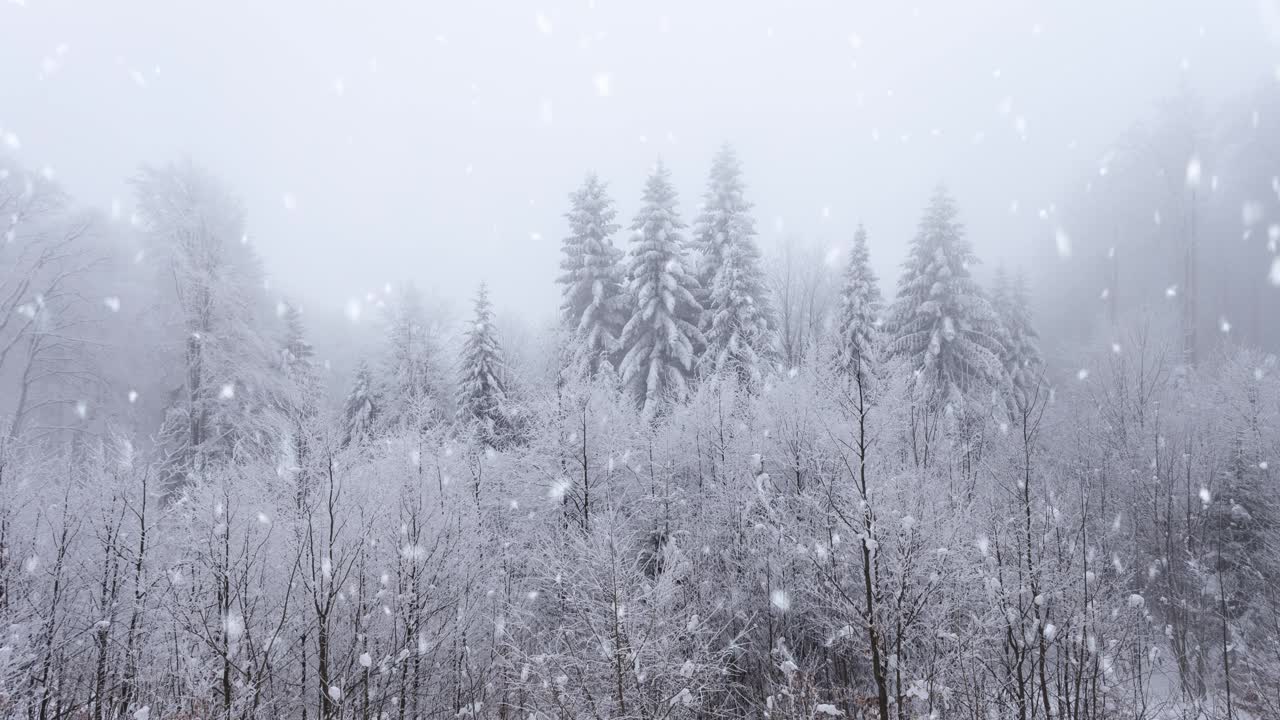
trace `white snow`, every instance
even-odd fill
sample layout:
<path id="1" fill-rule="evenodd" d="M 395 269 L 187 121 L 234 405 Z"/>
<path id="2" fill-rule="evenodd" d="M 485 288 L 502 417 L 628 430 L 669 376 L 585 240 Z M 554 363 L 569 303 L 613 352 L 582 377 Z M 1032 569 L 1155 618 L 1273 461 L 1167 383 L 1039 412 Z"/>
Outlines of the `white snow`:
<path id="1" fill-rule="evenodd" d="M 1193 155 L 1189 160 L 1186 169 L 1185 177 L 1187 186 L 1192 189 L 1196 188 L 1200 185 L 1202 172 L 1201 163 L 1198 155 Z"/>
<path id="2" fill-rule="evenodd" d="M 224 619 L 224 629 L 226 636 L 231 642 L 235 642 L 242 636 L 245 629 L 243 620 L 238 614 L 232 613 L 228 613 Z"/>
<path id="3" fill-rule="evenodd" d="M 1055 244 L 1059 256 L 1063 258 L 1069 258 L 1072 254 L 1072 245 L 1070 237 L 1063 228 L 1059 227 L 1055 229 Z"/>
<path id="4" fill-rule="evenodd" d="M 598 97 L 607 97 L 611 95 L 612 89 L 612 79 L 610 74 L 606 72 L 597 72 L 593 77 L 593 83 Z"/>

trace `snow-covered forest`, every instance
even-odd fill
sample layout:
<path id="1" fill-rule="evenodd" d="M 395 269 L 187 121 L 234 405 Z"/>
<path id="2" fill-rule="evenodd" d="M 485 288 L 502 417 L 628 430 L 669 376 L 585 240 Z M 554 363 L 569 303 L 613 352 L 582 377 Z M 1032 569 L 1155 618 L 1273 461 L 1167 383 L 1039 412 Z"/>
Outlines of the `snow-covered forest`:
<path id="1" fill-rule="evenodd" d="M 683 178 L 657 153 L 627 176 L 574 166 L 575 184 L 555 188 L 557 226 L 509 242 L 545 244 L 556 269 L 525 273 L 559 299 L 548 322 L 501 301 L 500 273 L 455 267 L 476 280 L 468 297 L 445 297 L 414 268 L 388 263 L 386 286 L 325 304 L 290 288 L 291 265 L 264 261 L 247 194 L 218 171 L 219 158 L 191 156 L 141 163 L 127 179 L 129 195 L 102 206 L 64 186 L 15 129 L 0 128 L 0 717 L 34 719 L 778 718 L 1251 720 L 1280 717 L 1280 366 L 1280 85 L 1265 70 L 1253 89 L 1213 102 L 1183 85 L 1112 133 L 1097 161 L 1053 179 L 1063 191 L 1004 241 L 1028 248 L 983 254 L 968 221 L 971 192 L 932 178 L 910 197 L 909 233 L 886 238 L 869 222 L 817 244 L 768 228 L 750 154 L 729 141 L 700 148 L 698 177 Z M 855 197 L 821 211 L 856 217 L 881 197 Z M 466 242 L 417 227 L 413 243 Z"/>

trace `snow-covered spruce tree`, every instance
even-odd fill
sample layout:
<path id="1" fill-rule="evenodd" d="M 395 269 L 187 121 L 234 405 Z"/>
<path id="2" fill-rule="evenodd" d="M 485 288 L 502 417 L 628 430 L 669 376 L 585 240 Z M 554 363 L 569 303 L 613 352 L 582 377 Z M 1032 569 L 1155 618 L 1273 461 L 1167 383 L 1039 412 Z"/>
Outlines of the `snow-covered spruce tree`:
<path id="1" fill-rule="evenodd" d="M 373 374 L 367 361 L 362 360 L 358 367 L 350 390 L 344 403 L 342 417 L 342 436 L 344 444 L 358 444 L 372 435 L 375 430 L 379 413 L 374 394 L 375 390 Z"/>
<path id="2" fill-rule="evenodd" d="M 704 199 L 703 209 L 695 224 L 693 246 L 698 254 L 697 277 L 700 293 L 695 295 L 704 308 L 701 328 L 705 335 L 706 347 L 701 360 L 705 372 L 731 371 L 747 386 L 759 382 L 764 364 L 773 354 L 775 325 L 755 236 L 754 220 L 750 213 L 752 205 L 744 199 L 740 163 L 733 149 L 726 145 L 715 155 Z"/>
<path id="3" fill-rule="evenodd" d="M 705 342 L 698 327 L 702 309 L 693 293 L 697 286 L 696 280 L 686 269 L 682 250 L 684 242 L 678 231 L 684 227 L 676 210 L 676 192 L 670 181 L 669 171 L 659 162 L 646 184 L 642 206 L 631 227 L 634 232 L 628 267 L 628 286 L 635 305 L 622 334 L 623 356 L 620 367 L 624 387 L 633 397 L 645 416 L 651 418 L 662 410 L 667 401 L 685 397 L 693 366 L 695 347 Z"/>
<path id="4" fill-rule="evenodd" d="M 1012 281 L 1002 268 L 996 271 L 991 294 L 991 303 L 1000 320 L 1001 330 L 999 338 L 1003 348 L 1001 359 L 1009 381 L 1008 390 L 1009 411 L 1015 414 L 1033 404 L 1035 394 L 1041 390 L 1042 360 L 1038 345 L 1038 335 L 1032 326 L 1028 293 L 1024 277 L 1019 273 Z"/>
<path id="5" fill-rule="evenodd" d="M 301 311 L 293 303 L 283 302 L 278 309 L 285 326 L 280 349 L 281 370 L 286 380 L 285 406 L 289 411 L 312 415 L 319 409 L 322 389 L 313 347 L 307 339 Z"/>
<path id="6" fill-rule="evenodd" d="M 404 286 L 388 311 L 388 346 L 376 394 L 380 400 L 380 421 L 388 428 L 415 431 L 424 430 L 445 418 L 441 376 L 437 366 L 438 348 L 419 293 L 412 285 Z"/>
<path id="7" fill-rule="evenodd" d="M 285 326 L 280 342 L 279 354 L 280 371 L 283 377 L 276 397 L 275 408 L 280 416 L 282 440 L 280 451 L 281 458 L 277 465 L 282 474 L 302 473 L 297 484 L 298 493 L 303 493 L 308 483 L 303 482 L 312 459 L 312 449 L 315 444 L 316 425 L 323 398 L 322 381 L 316 366 L 313 347 L 307 339 L 301 311 L 293 303 L 281 302 L 277 307 L 277 312 Z"/>
<path id="8" fill-rule="evenodd" d="M 845 376 L 854 377 L 867 370 L 867 365 L 874 362 L 878 344 L 882 298 L 877 278 L 870 266 L 866 230 L 859 224 L 842 278 L 837 330 L 836 369 Z"/>
<path id="9" fill-rule="evenodd" d="M 889 311 L 888 328 L 891 339 L 886 349 L 891 357 L 904 360 L 916 375 L 916 386 L 933 410 L 950 404 L 961 409 L 982 400 L 1003 381 L 999 320 L 978 283 L 971 277 L 970 267 L 978 262 L 956 216 L 956 205 L 944 187 L 938 186 L 920 222 L 898 283 L 898 293 Z"/>
<path id="10" fill-rule="evenodd" d="M 570 195 L 571 207 L 566 216 L 570 225 L 570 235 L 563 240 L 561 268 L 563 272 L 557 282 L 562 285 L 562 321 L 569 332 L 573 347 L 568 367 L 572 373 L 594 377 L 603 362 L 609 362 L 618 349 L 619 336 L 627 318 L 628 308 L 621 262 L 624 253 L 613 245 L 612 236 L 620 228 L 614 221 L 616 211 L 607 192 L 607 185 L 591 172 L 578 190 Z"/>
<path id="11" fill-rule="evenodd" d="M 486 285 L 481 283 L 474 302 L 474 316 L 462 349 L 457 404 L 457 416 L 459 421 L 474 430 L 478 439 L 491 448 L 500 445 L 508 428 L 503 406 L 506 399 L 504 376 L 505 369 L 501 349 L 493 321 L 493 314 Z"/>

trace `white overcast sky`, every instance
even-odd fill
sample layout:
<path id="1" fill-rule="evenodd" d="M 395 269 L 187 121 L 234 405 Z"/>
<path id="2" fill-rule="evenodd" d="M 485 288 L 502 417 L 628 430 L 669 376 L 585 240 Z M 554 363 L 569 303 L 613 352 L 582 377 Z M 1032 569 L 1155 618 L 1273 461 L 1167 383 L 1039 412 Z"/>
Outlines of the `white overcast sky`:
<path id="1" fill-rule="evenodd" d="M 540 321 L 552 314 L 566 196 L 591 168 L 608 180 L 626 224 L 635 211 L 645 174 L 659 156 L 670 166 L 691 221 L 713 151 L 725 140 L 739 148 L 765 246 L 790 233 L 839 247 L 862 220 L 888 291 L 929 190 L 941 179 L 951 185 L 980 254 L 1019 257 L 1016 248 L 1053 239 L 1036 229 L 1034 215 L 1105 154 L 1109 142 L 1184 82 L 1211 103 L 1275 78 L 1277 9 L 1270 0 L 828 1 L 451 0 L 410 2 L 302 0 L 0 0 L 0 128 L 20 140 L 19 158 L 31 168 L 49 168 L 80 201 L 107 209 L 116 200 L 129 217 L 129 178 L 140 164 L 190 157 L 223 178 L 249 209 L 250 233 L 278 287 L 336 314 L 352 296 L 404 279 L 458 303 L 486 278 L 500 308 Z"/>

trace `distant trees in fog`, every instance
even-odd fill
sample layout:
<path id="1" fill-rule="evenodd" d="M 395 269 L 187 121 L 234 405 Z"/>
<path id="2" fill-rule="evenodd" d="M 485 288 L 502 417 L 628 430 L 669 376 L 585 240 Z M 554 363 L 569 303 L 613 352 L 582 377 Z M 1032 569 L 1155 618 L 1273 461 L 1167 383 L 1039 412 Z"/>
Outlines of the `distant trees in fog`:
<path id="1" fill-rule="evenodd" d="M 10 165 L 0 177 L 0 213 L 11 225 L 0 251 L 0 407 L 0 715 L 30 718 L 293 717 L 348 718 L 496 717 L 1243 718 L 1280 714 L 1280 507 L 1274 499 L 1280 458 L 1280 374 L 1274 355 L 1229 340 L 1268 341 L 1267 331 L 1196 333 L 1223 278 L 1199 255 L 1199 305 L 1138 304 L 1140 287 L 1173 283 L 1156 262 L 1120 272 L 1096 256 L 1095 235 L 1071 245 L 1088 298 L 1062 308 L 1089 331 L 1035 322 L 1032 296 L 1060 288 L 1001 272 L 984 288 L 958 203 L 941 187 L 927 203 L 890 301 L 884 300 L 863 228 L 838 267 L 796 243 L 763 261 L 740 162 L 729 147 L 716 154 L 701 206 L 687 226 L 667 170 L 659 165 L 643 184 L 643 207 L 622 234 L 606 182 L 591 174 L 567 200 L 559 325 L 542 350 L 510 342 L 481 285 L 454 354 L 445 322 L 410 284 L 380 296 L 380 334 L 350 378 L 336 378 L 314 349 L 305 314 L 291 301 L 271 302 L 235 196 L 201 169 L 185 163 L 140 172 L 136 237 L 115 238 L 43 179 Z M 1209 211 L 1161 236 L 1184 253 L 1226 221 Z M 1208 203 L 1180 169 L 1168 202 Z M 1157 251 L 1121 234 L 1110 257 Z M 1095 281 L 1135 308 L 1099 304 Z"/>

